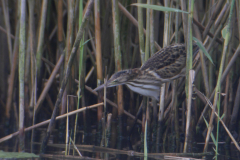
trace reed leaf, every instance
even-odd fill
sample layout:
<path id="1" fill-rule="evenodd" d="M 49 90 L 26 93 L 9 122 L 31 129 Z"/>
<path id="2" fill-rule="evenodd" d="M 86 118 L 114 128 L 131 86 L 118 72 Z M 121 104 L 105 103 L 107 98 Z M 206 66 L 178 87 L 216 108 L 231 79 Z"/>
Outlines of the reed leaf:
<path id="1" fill-rule="evenodd" d="M 197 38 L 193 37 L 193 40 L 197 42 L 196 43 L 203 52 L 205 55 L 213 65 L 214 65 L 213 61 L 210 55 L 205 48 L 202 43 L 203 42 L 200 42 Z"/>
<path id="2" fill-rule="evenodd" d="M 224 113 L 220 118 L 223 119 L 225 115 Z"/>
<path id="3" fill-rule="evenodd" d="M 143 4 L 137 3 L 136 3 L 132 4 L 132 5 L 145 8 L 156 10 L 160 11 L 169 12 L 178 12 L 190 14 L 188 12 L 174 8 L 160 6 L 156 5 Z"/>
<path id="4" fill-rule="evenodd" d="M 221 31 L 222 36 L 225 40 L 226 35 L 228 31 L 227 30 L 227 24 Z"/>
<path id="5" fill-rule="evenodd" d="M 213 134 L 214 133 L 211 133 L 211 137 L 215 146 L 216 146 L 217 142 L 216 144 L 216 140 Z M 205 118 L 204 116 L 203 118 L 207 127 L 209 126 L 209 125 L 206 119 Z"/>

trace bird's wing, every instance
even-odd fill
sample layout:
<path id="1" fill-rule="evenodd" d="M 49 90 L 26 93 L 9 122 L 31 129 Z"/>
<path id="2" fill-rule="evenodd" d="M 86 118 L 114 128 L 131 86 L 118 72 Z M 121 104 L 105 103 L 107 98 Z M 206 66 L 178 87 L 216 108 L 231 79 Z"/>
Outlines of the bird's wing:
<path id="1" fill-rule="evenodd" d="M 164 80 L 174 79 L 180 76 L 186 65 L 186 52 L 185 45 L 183 44 L 174 44 L 172 45 L 171 45 L 162 49 L 156 53 L 150 58 L 146 61 L 144 65 L 140 68 L 140 70 L 149 72 L 151 74 L 154 76 Z M 194 54 L 197 48 L 198 50 L 198 48 L 195 43 L 193 45 Z"/>

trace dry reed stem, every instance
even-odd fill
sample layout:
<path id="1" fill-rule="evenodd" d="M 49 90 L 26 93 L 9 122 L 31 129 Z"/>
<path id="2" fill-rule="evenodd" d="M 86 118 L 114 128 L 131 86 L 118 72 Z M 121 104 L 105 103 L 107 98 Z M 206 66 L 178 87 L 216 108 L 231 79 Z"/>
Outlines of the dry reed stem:
<path id="1" fill-rule="evenodd" d="M 215 9 L 212 15 L 209 19 L 207 26 L 206 26 L 204 31 L 203 34 L 203 39 L 205 39 L 207 34 L 209 31 L 212 25 L 217 17 L 219 12 L 220 12 L 223 2 L 225 2 L 225 0 L 219 0 Z"/>
<path id="2" fill-rule="evenodd" d="M 82 155 L 76 146 L 74 142 L 70 136 L 70 138 L 71 142 L 75 150 L 76 150 L 80 157 L 82 157 Z"/>
<path id="3" fill-rule="evenodd" d="M 213 129 L 213 121 L 215 116 L 215 112 L 218 100 L 219 94 L 218 92 L 221 92 L 221 82 L 223 70 L 226 55 L 228 46 L 229 46 L 230 37 L 232 32 L 231 33 L 232 27 L 231 29 L 232 14 L 234 6 L 234 0 L 231 3 L 231 9 L 230 9 L 227 27 L 227 31 L 226 36 L 224 42 L 222 54 L 219 70 L 215 92 L 214 96 L 214 100 L 212 109 L 211 116 L 209 122 L 208 131 L 206 136 L 204 148 L 204 152 L 206 152 L 208 148 L 208 144 L 210 137 L 210 135 Z"/>
<path id="4" fill-rule="evenodd" d="M 20 21 L 19 44 L 19 67 L 18 69 L 19 73 L 18 77 L 19 75 L 19 134 L 20 132 L 19 141 L 19 146 L 21 151 L 24 151 L 25 149 L 24 136 L 24 122 L 25 116 L 24 112 L 25 108 L 25 101 L 24 82 L 24 78 L 25 68 L 24 70 L 25 64 L 25 59 L 26 51 L 25 47 L 26 43 L 25 39 L 26 35 L 26 30 L 25 26 L 26 20 L 26 0 L 22 0 L 21 3 L 20 7 L 19 5 L 20 15 Z"/>
<path id="5" fill-rule="evenodd" d="M 127 10 L 124 6 L 121 6 L 123 5 L 119 2 L 118 4 L 119 8 L 128 19 L 137 27 L 138 27 L 138 22 Z M 157 50 L 160 50 L 161 48 L 159 44 L 155 41 L 155 43 L 154 43 Z M 146 31 L 143 27 L 144 34 L 146 34 Z"/>
<path id="6" fill-rule="evenodd" d="M 46 94 L 47 94 L 51 86 L 54 81 L 55 77 L 58 72 L 58 71 L 61 66 L 64 59 L 64 54 L 62 54 L 59 59 L 50 76 L 47 82 L 47 83 L 44 88 L 40 95 L 40 97 L 38 99 L 37 103 L 35 107 L 35 110 L 36 114 L 37 114 L 40 108 L 41 104 L 45 98 Z"/>
<path id="7" fill-rule="evenodd" d="M 208 75 L 207 68 L 204 57 L 202 50 L 199 50 L 200 55 L 201 69 L 203 77 L 205 90 L 207 97 L 210 93 L 208 92 L 210 92 L 209 88 Z M 202 41 L 201 34 L 199 28 L 195 25 L 193 25 L 193 29 L 195 34 L 196 34 L 196 38 L 201 41 Z M 195 2 L 194 8 L 195 12 L 193 13 L 195 18 L 198 20 L 198 13 L 195 11 L 197 11 L 197 7 Z"/>
<path id="8" fill-rule="evenodd" d="M 7 32 L 4 28 L 0 26 L 0 30 L 6 34 L 7 34 Z M 14 39 L 16 37 L 14 35 L 10 34 L 11 39 Z"/>
<path id="9" fill-rule="evenodd" d="M 240 145 L 239 147 L 238 143 L 232 135 L 230 131 L 229 131 L 227 127 L 221 118 L 215 110 L 214 113 L 219 120 L 222 124 L 225 130 L 231 139 L 238 150 L 240 151 Z M 205 103 L 207 103 L 213 110 L 213 106 L 210 100 L 211 99 L 209 99 L 202 93 L 196 88 L 195 89 L 196 92 L 198 97 Z"/>
<path id="10" fill-rule="evenodd" d="M 10 118 L 10 111 L 12 103 L 13 94 L 14 82 L 16 72 L 18 56 L 17 50 L 14 50 L 16 51 L 12 53 L 14 53 L 13 56 L 13 64 L 11 68 L 10 76 L 9 77 L 10 81 L 8 86 L 7 97 L 6 110 L 5 114 L 6 112 L 6 117 L 9 118 Z"/>
<path id="11" fill-rule="evenodd" d="M 191 113 L 192 115 L 191 111 L 191 107 L 192 95 L 192 89 L 194 81 L 195 76 L 195 72 L 194 70 L 190 70 L 189 73 L 188 89 L 189 97 L 188 95 L 187 104 L 187 112 L 186 121 L 185 136 L 184 147 L 183 152 L 186 153 L 187 153 L 187 149 L 189 141 L 191 140 L 189 136 L 189 135 L 193 133 L 189 133 L 190 129 Z"/>
<path id="12" fill-rule="evenodd" d="M 225 79 L 231 68 L 237 59 L 238 56 L 240 52 L 240 45 L 239 45 L 236 51 L 229 62 L 223 73 L 221 77 L 221 85 L 225 80 Z M 206 104 L 201 114 L 197 123 L 197 127 L 199 127 L 203 121 L 203 115 L 205 115 L 205 114 L 208 109 L 208 104 Z M 212 101 L 214 96 L 215 90 L 216 89 L 214 89 L 209 99 L 211 100 L 209 101 Z"/>
<path id="13" fill-rule="evenodd" d="M 119 0 L 113 0 L 112 3 L 112 9 L 113 27 L 114 45 L 115 64 L 115 70 L 118 71 L 122 70 L 122 55 L 120 49 L 120 33 L 119 18 L 118 1 Z M 122 115 L 124 111 L 123 102 L 123 90 L 122 86 L 118 86 L 117 94 L 118 110 L 118 115 Z"/>
<path id="14" fill-rule="evenodd" d="M 38 74 L 37 73 L 38 77 L 40 72 L 41 66 L 41 59 L 43 50 L 44 38 L 45 25 L 46 21 L 47 9 L 47 5 L 48 1 L 47 0 L 43 0 L 42 2 L 41 15 L 39 27 L 38 39 L 36 58 L 37 72 Z"/>
<path id="15" fill-rule="evenodd" d="M 85 89 L 97 96 L 98 96 L 98 94 L 96 91 L 92 91 L 94 90 L 90 87 L 86 85 L 85 84 Z M 106 98 L 106 102 L 112 106 L 116 108 L 118 108 L 117 104 L 113 102 Z M 124 111 L 123 113 L 130 117 L 130 118 L 135 119 L 135 116 L 134 116 L 125 110 Z M 142 122 L 143 121 L 137 120 L 137 121 L 140 125 Z"/>
<path id="16" fill-rule="evenodd" d="M 92 145 L 76 145 L 77 148 L 82 151 L 91 152 L 96 152 L 108 153 L 115 156 L 121 154 L 127 155 L 131 157 L 135 157 L 144 156 L 144 153 L 134 151 L 130 150 L 130 151 L 116 149 L 103 147 Z M 176 156 L 187 157 L 200 157 L 210 155 L 212 155 L 211 151 L 206 153 L 148 153 L 148 158 L 159 159 L 164 159 L 164 157 L 168 156 L 175 156 L 176 159 Z M 62 149 L 63 147 L 64 149 L 64 144 L 48 144 L 48 146 Z M 40 144 L 36 142 L 35 142 L 34 144 Z M 191 158 L 189 159 L 193 159 L 195 158 Z M 73 148 L 73 146 L 70 147 Z M 80 158 L 79 155 L 78 158 Z"/>
<path id="17" fill-rule="evenodd" d="M 95 0 L 94 3 L 94 14 L 95 26 L 94 24 L 95 28 L 95 37 L 96 53 L 96 57 L 97 73 L 97 79 L 101 81 L 103 81 L 102 63 L 102 59 L 101 46 L 101 36 L 100 19 L 100 4 L 99 0 Z"/>
<path id="18" fill-rule="evenodd" d="M 11 29 L 9 16 L 8 5 L 6 4 L 7 2 L 8 4 L 8 1 L 5 0 L 2 0 L 2 7 L 4 16 L 4 20 L 7 32 L 7 40 L 9 55 L 9 63 L 11 64 L 13 60 L 13 53 L 12 49 L 11 34 Z M 5 2 L 6 1 L 6 2 L 5 4 Z M 10 66 L 11 68 L 11 65 Z"/>
<path id="19" fill-rule="evenodd" d="M 81 108 L 77 110 L 61 115 L 56 117 L 56 120 L 58 120 L 66 117 L 69 116 L 76 114 L 80 112 L 82 112 L 88 109 L 96 108 L 97 107 L 103 105 L 103 101 L 102 103 L 100 103 L 93 105 Z M 24 129 L 24 132 L 29 131 L 35 128 L 37 128 L 44 125 L 48 124 L 51 120 L 52 119 L 48 119 L 48 120 L 41 122 L 32 126 L 28 127 Z M 11 134 L 0 139 L 0 143 L 1 143 L 14 137 L 15 135 L 16 137 L 19 133 L 19 131 L 16 132 Z"/>
<path id="20" fill-rule="evenodd" d="M 67 67 L 65 71 L 65 73 L 58 95 L 53 112 L 51 120 L 52 120 L 49 124 L 46 137 L 44 139 L 42 142 L 41 151 L 41 153 L 44 153 L 46 149 L 46 146 L 48 142 L 48 140 L 53 128 L 53 126 L 55 123 L 55 118 L 60 104 L 62 99 L 64 90 L 67 84 L 69 76 L 70 76 L 72 66 L 74 59 L 74 58 L 79 47 L 80 42 L 83 37 L 84 31 L 85 28 L 89 19 L 90 13 L 91 13 L 91 9 L 93 4 L 93 0 L 89 0 L 89 2 L 85 13 L 84 16 L 81 27 L 80 28 L 77 33 L 75 41 L 71 51 L 71 55 L 70 55 Z"/>
<path id="21" fill-rule="evenodd" d="M 119 7 L 121 10 L 121 7 L 123 12 L 128 14 L 129 19 L 135 22 L 136 25 L 137 23 L 138 30 L 139 43 L 140 55 L 141 59 L 141 63 L 142 65 L 145 61 L 145 51 L 144 40 L 144 36 L 143 32 L 146 33 L 145 29 L 143 27 L 143 9 L 140 7 L 139 6 L 137 10 L 138 14 L 138 22 L 136 22 L 136 18 L 135 20 L 134 18 L 119 2 Z M 138 3 L 142 3 L 142 0 L 138 0 Z"/>
<path id="22" fill-rule="evenodd" d="M 62 42 L 63 40 L 63 0 L 58 0 L 57 5 L 57 26 L 55 28 L 57 27 L 57 32 L 58 42 Z"/>
<path id="23" fill-rule="evenodd" d="M 234 102 L 234 106 L 233 106 L 231 118 L 230 123 L 230 129 L 231 131 L 235 130 L 235 126 L 237 122 L 240 104 L 240 97 L 239 99 L 240 95 L 240 79 L 239 77 L 237 90 L 236 92 L 236 96 Z"/>
<path id="24" fill-rule="evenodd" d="M 97 86 L 101 85 L 103 82 L 103 73 L 102 60 L 101 43 L 101 33 L 100 16 L 100 1 L 98 0 L 94 0 L 94 18 L 95 26 L 94 24 L 95 30 L 95 47 L 96 61 L 97 79 Z M 102 118 L 106 115 L 103 115 L 103 108 L 104 107 L 100 106 L 97 111 L 98 112 L 97 116 L 98 120 L 98 122 L 101 122 Z M 98 102 L 101 102 L 102 100 L 102 91 L 99 92 Z"/>

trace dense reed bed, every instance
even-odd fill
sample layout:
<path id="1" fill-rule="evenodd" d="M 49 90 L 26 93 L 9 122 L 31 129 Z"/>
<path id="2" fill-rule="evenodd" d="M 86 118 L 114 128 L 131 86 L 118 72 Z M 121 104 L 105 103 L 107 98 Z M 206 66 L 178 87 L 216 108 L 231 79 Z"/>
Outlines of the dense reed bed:
<path id="1" fill-rule="evenodd" d="M 132 156 L 156 158 L 163 156 L 192 156 L 203 157 L 209 155 L 221 155 L 238 158 L 236 152 L 240 150 L 237 140 L 240 134 L 239 122 L 240 92 L 240 60 L 239 56 L 240 48 L 240 2 L 233 0 L 206 0 L 202 1 L 186 0 L 102 0 L 1 0 L 0 33 L 0 98 L 0 141 L 1 149 L 8 151 L 27 151 L 48 156 L 50 146 L 59 151 L 65 150 L 65 155 L 82 156 L 100 158 L 112 158 L 114 154 L 120 159 L 128 155 L 130 150 L 134 151 Z M 159 101 L 135 93 L 123 85 L 102 90 L 97 92 L 92 90 L 102 84 L 115 72 L 131 68 L 138 68 L 148 60 L 153 54 L 161 49 L 175 43 L 184 43 L 187 49 L 186 75 L 171 82 L 162 84 Z M 192 46 L 195 41 L 201 48 L 193 60 Z M 93 153 L 94 147 L 98 147 Z"/>

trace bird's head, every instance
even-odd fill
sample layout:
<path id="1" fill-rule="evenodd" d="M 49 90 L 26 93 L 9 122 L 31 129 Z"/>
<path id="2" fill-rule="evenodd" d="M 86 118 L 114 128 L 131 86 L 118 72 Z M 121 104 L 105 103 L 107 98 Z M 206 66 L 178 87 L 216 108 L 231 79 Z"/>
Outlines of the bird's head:
<path id="1" fill-rule="evenodd" d="M 109 80 L 106 83 L 106 84 L 103 84 L 93 90 L 96 91 L 102 89 L 106 85 L 106 87 L 112 87 L 124 84 L 128 81 L 134 76 L 133 71 L 134 73 L 134 69 L 127 69 L 129 70 L 124 70 L 117 72 L 111 76 Z"/>

